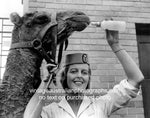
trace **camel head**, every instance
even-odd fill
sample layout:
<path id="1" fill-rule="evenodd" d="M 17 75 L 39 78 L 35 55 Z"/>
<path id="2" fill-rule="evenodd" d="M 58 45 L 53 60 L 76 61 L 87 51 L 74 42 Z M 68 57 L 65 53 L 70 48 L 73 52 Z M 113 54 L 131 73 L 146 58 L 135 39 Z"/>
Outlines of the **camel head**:
<path id="1" fill-rule="evenodd" d="M 12 44 L 14 43 L 23 42 L 32 41 L 38 37 L 41 37 L 41 40 L 43 48 L 48 52 L 49 51 L 52 49 L 52 41 L 51 36 L 53 35 L 52 32 L 53 27 L 49 27 L 46 31 L 46 33 L 42 36 L 38 36 L 45 31 L 42 30 L 49 24 L 52 22 L 52 14 L 47 12 L 40 12 L 36 11 L 34 12 L 26 13 L 21 17 L 16 13 L 12 13 L 10 16 L 12 23 L 14 23 L 14 27 L 12 35 Z M 65 12 L 60 12 L 56 13 L 56 17 L 57 29 L 56 34 L 57 32 L 57 44 L 61 44 L 63 42 L 75 31 L 81 31 L 83 30 L 89 25 L 90 21 L 87 15 L 82 12 L 76 11 L 63 11 Z"/>

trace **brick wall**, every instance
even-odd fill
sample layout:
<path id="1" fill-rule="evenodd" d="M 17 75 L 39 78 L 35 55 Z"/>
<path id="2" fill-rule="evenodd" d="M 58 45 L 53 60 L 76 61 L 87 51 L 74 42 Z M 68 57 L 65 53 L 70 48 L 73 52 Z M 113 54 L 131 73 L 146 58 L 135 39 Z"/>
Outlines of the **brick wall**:
<path id="1" fill-rule="evenodd" d="M 39 10 L 50 11 L 48 12 L 67 10 L 77 10 L 82 11 L 90 17 L 91 21 L 100 21 L 107 18 L 111 18 L 111 17 L 115 20 L 122 20 L 127 22 L 127 28 L 125 32 L 120 33 L 120 42 L 136 62 L 138 64 L 137 42 L 136 37 L 135 27 L 135 23 L 149 23 L 150 13 L 150 0 L 29 0 L 29 11 Z M 112 87 L 115 84 L 126 77 L 121 65 L 112 52 L 105 39 L 105 32 L 100 28 L 93 27 L 89 25 L 84 31 L 75 33 L 69 38 L 69 47 L 65 53 L 78 52 L 85 52 L 89 54 L 92 71 L 92 85 L 91 83 L 92 88 L 103 88 L 107 89 Z M 142 98 L 140 94 L 136 99 L 134 99 L 129 103 L 127 108 L 124 108 L 114 113 L 110 118 L 143 118 Z"/>

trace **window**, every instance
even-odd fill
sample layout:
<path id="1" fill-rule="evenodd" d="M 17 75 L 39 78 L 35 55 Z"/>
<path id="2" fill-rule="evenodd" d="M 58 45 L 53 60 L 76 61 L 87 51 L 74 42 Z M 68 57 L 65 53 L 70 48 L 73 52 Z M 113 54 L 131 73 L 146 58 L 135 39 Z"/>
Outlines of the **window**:
<path id="1" fill-rule="evenodd" d="M 0 18 L 0 82 L 3 76 L 3 74 L 5 70 L 6 58 L 7 60 L 8 51 L 10 47 L 11 40 L 11 36 L 13 25 L 8 18 Z"/>

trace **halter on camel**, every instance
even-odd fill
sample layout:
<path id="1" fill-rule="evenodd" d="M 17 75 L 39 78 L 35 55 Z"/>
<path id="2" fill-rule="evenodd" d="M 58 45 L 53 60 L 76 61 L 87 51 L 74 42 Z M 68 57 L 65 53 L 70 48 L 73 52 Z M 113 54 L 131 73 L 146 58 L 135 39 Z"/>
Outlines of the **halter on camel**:
<path id="1" fill-rule="evenodd" d="M 47 80 L 44 81 L 48 82 L 47 87 L 48 88 L 50 83 L 53 81 L 54 82 L 55 82 L 56 72 L 57 69 L 58 71 L 58 68 L 61 62 L 62 57 L 63 49 L 64 42 L 60 44 L 58 56 L 58 60 L 56 63 L 56 58 L 57 42 L 57 28 L 56 13 L 53 13 L 51 16 L 51 22 L 46 25 L 40 32 L 39 34 L 33 41 L 21 42 L 11 44 L 10 50 L 21 48 L 29 48 L 37 50 L 40 55 L 46 60 L 47 64 L 50 64 L 49 68 L 48 66 L 49 75 Z M 51 42 L 52 50 L 51 52 L 46 52 L 44 48 L 42 46 L 42 40 L 44 37 L 48 32 L 48 30 L 51 30 L 51 38 L 52 44 Z M 65 39 L 66 43 L 65 43 L 66 45 L 65 50 L 67 47 L 68 43 L 68 39 Z M 58 33 L 58 34 L 62 32 L 65 28 L 64 28 L 59 32 Z M 54 69 L 55 67 L 55 71 Z"/>

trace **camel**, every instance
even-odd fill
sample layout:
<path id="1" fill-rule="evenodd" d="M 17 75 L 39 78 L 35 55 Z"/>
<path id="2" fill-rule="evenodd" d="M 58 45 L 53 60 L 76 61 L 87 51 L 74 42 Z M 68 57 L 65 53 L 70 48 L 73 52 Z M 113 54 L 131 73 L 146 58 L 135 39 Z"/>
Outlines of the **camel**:
<path id="1" fill-rule="evenodd" d="M 81 31 L 85 29 L 89 25 L 90 21 L 88 16 L 82 12 L 76 11 L 65 11 L 54 14 L 42 11 L 36 11 L 34 12 L 25 13 L 21 18 L 17 13 L 12 13 L 10 18 L 14 26 L 12 33 L 12 37 L 11 46 L 7 59 L 5 72 L 3 76 L 3 81 L 0 87 L 0 118 L 22 118 L 26 106 L 28 102 L 34 93 L 29 91 L 32 90 L 37 89 L 41 81 L 40 74 L 40 69 L 44 56 L 42 56 L 36 48 L 31 47 L 31 45 L 35 39 L 40 39 L 41 44 L 44 51 L 49 54 L 50 58 L 52 59 L 56 56 L 51 54 L 53 49 L 52 36 L 58 40 L 54 41 L 57 46 L 61 44 L 66 41 L 67 43 L 67 38 L 75 31 Z M 23 45 L 27 42 L 30 42 L 30 46 L 28 47 L 29 44 Z M 58 30 L 53 30 L 53 26 L 58 26 L 54 28 Z M 38 42 L 34 42 L 35 47 Z M 50 62 L 53 62 L 51 59 Z M 56 46 L 55 48 L 54 50 L 56 50 Z M 54 22 L 51 24 L 49 23 Z"/>

